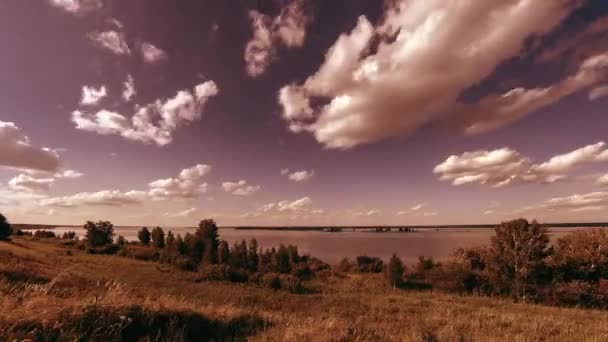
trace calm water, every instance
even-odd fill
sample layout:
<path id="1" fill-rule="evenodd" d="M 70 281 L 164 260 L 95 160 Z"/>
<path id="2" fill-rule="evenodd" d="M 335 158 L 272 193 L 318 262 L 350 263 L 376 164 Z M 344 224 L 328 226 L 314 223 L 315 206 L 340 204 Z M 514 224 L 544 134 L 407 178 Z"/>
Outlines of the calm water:
<path id="1" fill-rule="evenodd" d="M 348 232 L 331 233 L 318 231 L 279 231 L 257 230 L 238 230 L 230 228 L 220 228 L 220 238 L 226 240 L 231 244 L 244 239 L 248 240 L 255 238 L 260 246 L 264 248 L 276 247 L 282 244 L 290 244 L 297 245 L 301 253 L 309 254 L 330 263 L 335 263 L 345 257 L 353 258 L 359 255 L 368 255 L 388 259 L 394 252 L 408 263 L 415 262 L 418 256 L 429 256 L 438 259 L 443 259 L 458 247 L 469 247 L 482 246 L 488 244 L 494 230 L 485 229 L 463 230 L 424 230 L 417 232 L 402 233 Z M 140 227 L 115 227 L 116 236 L 122 235 L 128 240 L 137 240 L 137 232 Z M 75 227 L 61 227 L 54 229 L 55 233 L 60 235 L 67 231 L 74 231 L 80 236 L 84 236 L 84 229 Z M 566 234 L 577 228 L 561 228 L 549 230 L 553 239 Z M 187 232 L 193 232 L 195 228 L 171 228 L 173 233 L 183 235 Z"/>

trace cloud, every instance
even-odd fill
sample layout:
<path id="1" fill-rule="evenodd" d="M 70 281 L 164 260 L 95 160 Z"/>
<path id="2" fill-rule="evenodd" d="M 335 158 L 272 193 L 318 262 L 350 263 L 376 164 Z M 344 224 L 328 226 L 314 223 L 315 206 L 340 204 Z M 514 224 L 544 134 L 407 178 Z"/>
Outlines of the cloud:
<path id="1" fill-rule="evenodd" d="M 593 101 L 608 95 L 608 85 L 603 85 L 605 86 L 600 86 L 592 89 L 589 94 L 589 98 L 592 102 Z"/>
<path id="2" fill-rule="evenodd" d="M 67 12 L 78 16 L 87 14 L 100 9 L 104 6 L 101 0 L 50 0 L 50 4 Z"/>
<path id="3" fill-rule="evenodd" d="M 365 16 L 360 16 L 354 29 L 349 33 L 343 33 L 326 53 L 325 60 L 318 70 L 301 84 L 293 83 L 281 88 L 278 101 L 283 108 L 283 117 L 293 132 L 311 132 L 319 142 L 330 148 L 342 149 L 391 137 L 409 135 L 424 125 L 443 118 L 457 107 L 462 92 L 484 80 L 502 63 L 519 54 L 527 38 L 547 34 L 578 6 L 570 0 L 542 1 L 515 0 L 511 1 L 456 1 L 430 0 L 426 1 L 392 1 L 385 11 L 382 22 L 375 27 Z M 577 79 L 563 81 L 567 84 L 557 88 L 572 88 L 569 83 L 579 83 Z M 591 66 L 583 71 L 584 77 L 590 77 Z"/>
<path id="4" fill-rule="evenodd" d="M 427 205 L 425 203 L 421 203 L 419 204 L 418 204 L 410 208 L 410 210 L 415 211 L 419 211 L 424 207 Z"/>
<path id="5" fill-rule="evenodd" d="M 197 208 L 191 208 L 175 213 L 166 215 L 166 216 L 175 217 L 189 217 L 195 214 L 198 210 Z"/>
<path id="6" fill-rule="evenodd" d="M 280 172 L 281 175 L 286 175 L 291 171 L 287 168 L 283 169 L 281 169 Z"/>
<path id="7" fill-rule="evenodd" d="M 117 207 L 131 205 L 141 204 L 146 197 L 146 193 L 141 191 L 134 191 L 124 192 L 117 190 L 104 190 L 97 192 L 84 192 L 69 196 L 44 199 L 39 202 L 41 206 L 51 207 L 72 208 L 82 206 L 113 206 Z"/>
<path id="8" fill-rule="evenodd" d="M 103 98 L 107 96 L 107 91 L 105 85 L 98 88 L 91 86 L 82 86 L 82 95 L 80 103 L 82 105 L 89 106 L 94 105 L 98 105 Z"/>
<path id="9" fill-rule="evenodd" d="M 131 51 L 128 44 L 127 44 L 125 35 L 121 32 L 113 30 L 109 30 L 107 31 L 98 31 L 88 34 L 89 40 L 96 46 L 100 48 L 105 49 L 119 56 L 130 55 Z"/>
<path id="10" fill-rule="evenodd" d="M 521 213 L 545 211 L 555 212 L 553 211 L 577 213 L 591 211 L 605 210 L 608 209 L 608 192 L 601 191 L 599 192 L 595 192 L 583 194 L 575 194 L 570 196 L 560 197 L 554 197 L 538 205 L 524 207 L 516 212 Z"/>
<path id="11" fill-rule="evenodd" d="M 66 179 L 74 179 L 82 177 L 84 174 L 80 172 L 73 170 L 64 170 L 54 175 L 55 178 Z"/>
<path id="12" fill-rule="evenodd" d="M 149 193 L 150 197 L 159 200 L 182 198 L 186 199 L 199 197 L 207 191 L 207 183 L 202 183 L 201 180 L 205 176 L 211 171 L 211 166 L 203 164 L 198 164 L 196 166 L 182 170 L 178 176 L 173 178 L 160 179 L 149 183 L 150 190 Z"/>
<path id="13" fill-rule="evenodd" d="M 46 147 L 38 147 L 31 144 L 29 138 L 23 133 L 21 129 L 11 122 L 0 121 L 0 166 L 21 169 L 25 169 L 52 172 L 57 171 L 61 164 L 58 153 L 54 150 Z"/>
<path id="14" fill-rule="evenodd" d="M 277 59 L 277 45 L 282 44 L 289 48 L 299 47 L 303 46 L 306 34 L 306 26 L 310 22 L 310 18 L 306 16 L 303 6 L 303 0 L 294 0 L 286 6 L 282 8 L 280 14 L 273 19 L 268 16 L 257 11 L 250 11 L 249 16 L 253 33 L 253 37 L 248 41 L 245 47 L 244 58 L 246 65 L 246 70 L 249 75 L 253 77 L 257 77 L 264 73 L 270 64 Z"/>
<path id="15" fill-rule="evenodd" d="M 325 215 L 325 210 L 318 208 L 314 208 L 312 199 L 308 197 L 304 197 L 292 201 L 286 200 L 268 203 L 260 207 L 254 213 L 248 213 L 244 215 L 245 218 L 252 217 L 260 217 L 265 216 L 273 218 L 283 218 L 287 217 L 292 219 L 305 218 L 310 216 Z"/>
<path id="16" fill-rule="evenodd" d="M 150 64 L 156 64 L 161 62 L 167 59 L 168 57 L 167 53 L 163 50 L 150 43 L 143 42 L 140 46 L 140 51 L 144 62 Z"/>
<path id="17" fill-rule="evenodd" d="M 76 125 L 77 129 L 93 132 L 103 135 L 119 135 L 126 139 L 146 143 L 154 143 L 161 147 L 173 142 L 173 132 L 179 127 L 200 119 L 204 108 L 209 98 L 218 94 L 219 90 L 213 81 L 208 81 L 196 86 L 193 92 L 186 90 L 181 90 L 172 98 L 165 100 L 159 100 L 142 107 L 137 107 L 134 115 L 129 119 L 124 115 L 104 109 L 94 112 L 75 110 L 72 114 L 72 120 Z"/>
<path id="18" fill-rule="evenodd" d="M 246 180 L 240 180 L 237 182 L 226 182 L 222 183 L 222 187 L 225 192 L 240 196 L 249 196 L 253 194 L 262 188 L 259 186 L 248 185 Z"/>
<path id="19" fill-rule="evenodd" d="M 608 173 L 601 176 L 597 179 L 596 183 L 603 186 L 608 186 Z"/>
<path id="20" fill-rule="evenodd" d="M 296 171 L 290 174 L 289 174 L 288 178 L 292 181 L 297 182 L 304 182 L 310 180 L 314 175 L 314 170 L 308 171 L 304 170 L 300 170 L 302 171 Z"/>
<path id="21" fill-rule="evenodd" d="M 471 152 L 466 152 L 461 155 L 452 155 L 434 168 L 434 173 L 441 175 L 440 180 L 449 181 L 454 185 L 475 184 L 487 185 L 493 187 L 500 187 L 519 182 L 525 182 L 552 183 L 567 177 L 567 173 L 579 166 L 587 163 L 604 162 L 608 161 L 608 150 L 604 141 L 563 154 L 558 155 L 541 164 L 533 164 L 530 158 L 524 157 L 518 152 L 507 147 L 490 151 L 482 150 Z"/>
<path id="22" fill-rule="evenodd" d="M 363 216 L 367 217 L 378 216 L 381 214 L 381 211 L 377 209 L 372 209 L 374 210 L 364 211 L 354 211 L 353 214 L 355 216 Z"/>
<path id="23" fill-rule="evenodd" d="M 19 174 L 19 175 L 11 179 L 8 183 L 10 189 L 14 191 L 39 193 L 42 192 L 48 192 L 53 184 L 55 180 L 54 178 L 35 178 L 29 175 L 25 174 Z"/>
<path id="24" fill-rule="evenodd" d="M 137 93 L 135 86 L 134 78 L 130 75 L 128 75 L 126 80 L 124 83 L 124 89 L 122 93 L 122 99 L 127 102 L 131 101 L 131 100 Z"/>

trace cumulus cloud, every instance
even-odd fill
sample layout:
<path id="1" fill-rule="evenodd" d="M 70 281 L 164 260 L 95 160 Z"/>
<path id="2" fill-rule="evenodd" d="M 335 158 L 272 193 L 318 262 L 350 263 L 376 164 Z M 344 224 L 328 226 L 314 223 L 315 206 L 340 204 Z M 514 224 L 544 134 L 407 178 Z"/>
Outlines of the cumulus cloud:
<path id="1" fill-rule="evenodd" d="M 28 137 L 23 133 L 21 129 L 12 122 L 8 122 L 0 121 L 0 166 L 21 169 L 25 169 L 52 172 L 57 171 L 61 165 L 58 153 L 54 150 L 47 147 L 40 147 L 32 145 Z"/>
<path id="2" fill-rule="evenodd" d="M 141 204 L 146 197 L 146 193 L 141 191 L 132 191 L 124 192 L 117 190 L 104 190 L 97 192 L 84 192 L 69 196 L 49 198 L 41 200 L 39 205 L 50 207 L 55 207 L 70 208 L 82 206 L 124 206 L 128 205 Z"/>
<path id="3" fill-rule="evenodd" d="M 260 186 L 248 185 L 246 180 L 240 180 L 237 182 L 226 182 L 222 183 L 222 187 L 225 192 L 240 196 L 249 196 L 260 190 L 261 188 Z"/>
<path id="4" fill-rule="evenodd" d="M 564 154 L 558 155 L 541 164 L 534 164 L 531 159 L 523 156 L 518 152 L 507 147 L 490 151 L 485 150 L 466 152 L 461 155 L 452 155 L 434 168 L 434 173 L 440 174 L 440 180 L 449 181 L 454 185 L 479 184 L 495 187 L 500 187 L 519 182 L 537 182 L 552 183 L 567 177 L 567 173 L 579 166 L 587 163 L 604 162 L 608 161 L 608 150 L 604 142 L 598 142 L 597 144 L 589 145 Z"/>
<path id="5" fill-rule="evenodd" d="M 408 135 L 424 125 L 444 117 L 457 107 L 462 92 L 488 77 L 498 65 L 520 53 L 526 38 L 535 35 L 542 36 L 556 27 L 578 4 L 568 0 L 544 1 L 515 0 L 511 1 L 456 1 L 430 0 L 426 1 L 392 1 L 385 11 L 383 21 L 374 27 L 364 15 L 360 17 L 354 29 L 341 35 L 327 52 L 323 63 L 318 70 L 301 84 L 288 84 L 280 90 L 278 99 L 283 108 L 283 117 L 293 132 L 306 131 L 313 133 L 317 141 L 331 148 L 348 148 L 390 137 Z M 591 73 L 598 69 L 589 62 L 580 73 L 564 81 L 559 89 L 546 92 L 564 94 L 592 79 Z M 514 91 L 511 95 L 520 99 L 522 91 Z"/>
<path id="6" fill-rule="evenodd" d="M 124 88 L 122 94 L 122 99 L 127 102 L 131 101 L 131 100 L 137 93 L 135 86 L 135 82 L 132 76 L 128 75 L 126 80 L 124 83 Z"/>
<path id="7" fill-rule="evenodd" d="M 76 15 L 84 15 L 100 9 L 104 6 L 101 0 L 50 0 L 50 4 L 67 12 Z"/>
<path id="8" fill-rule="evenodd" d="M 82 95 L 81 99 L 80 104 L 87 106 L 98 105 L 103 98 L 107 96 L 107 91 L 105 85 L 98 88 L 91 86 L 82 86 Z"/>
<path id="9" fill-rule="evenodd" d="M 603 186 L 608 186 L 608 174 L 604 174 L 597 179 L 596 183 Z"/>
<path id="10" fill-rule="evenodd" d="M 310 180 L 314 175 L 314 170 L 309 171 L 303 170 L 299 171 L 296 171 L 288 175 L 288 177 L 291 181 L 298 182 L 304 182 Z"/>
<path id="11" fill-rule="evenodd" d="M 603 85 L 592 89 L 589 94 L 589 98 L 592 102 L 593 101 L 606 96 L 608 95 L 608 85 Z"/>
<path id="12" fill-rule="evenodd" d="M 219 90 L 213 81 L 207 81 L 196 86 L 192 92 L 188 90 L 181 90 L 172 98 L 165 100 L 158 100 L 145 106 L 136 108 L 136 112 L 130 119 L 122 114 L 103 109 L 96 112 L 81 110 L 75 110 L 72 114 L 72 120 L 76 125 L 77 129 L 94 132 L 103 135 L 119 135 L 126 139 L 146 143 L 154 143 L 160 146 L 164 146 L 172 142 L 174 131 L 179 127 L 200 119 L 204 108 L 209 98 L 218 94 Z"/>
<path id="13" fill-rule="evenodd" d="M 25 174 L 21 174 L 11 179 L 8 183 L 9 188 L 14 191 L 29 192 L 37 193 L 42 192 L 48 192 L 53 184 L 55 180 L 54 178 L 35 178 L 29 175 Z"/>
<path id="14" fill-rule="evenodd" d="M 265 72 L 268 67 L 277 57 L 277 45 L 281 44 L 290 48 L 303 46 L 306 34 L 306 27 L 310 19 L 304 12 L 303 4 L 303 0 L 294 0 L 282 9 L 279 15 L 273 19 L 268 16 L 257 11 L 250 11 L 249 16 L 253 33 L 252 37 L 245 46 L 244 59 L 246 63 L 246 70 L 249 75 L 253 77 L 259 76 Z"/>
<path id="15" fill-rule="evenodd" d="M 518 213 L 536 212 L 545 211 L 555 211 L 577 213 L 589 211 L 608 210 L 608 192 L 601 191 L 599 192 L 595 192 L 583 194 L 575 194 L 570 196 L 560 197 L 554 197 L 538 205 L 530 206 L 518 210 Z"/>
<path id="16" fill-rule="evenodd" d="M 140 50 L 142 58 L 145 63 L 152 64 L 156 64 L 161 62 L 167 59 L 168 57 L 167 53 L 163 50 L 152 44 L 144 42 L 140 46 Z"/>
<path id="17" fill-rule="evenodd" d="M 125 35 L 121 32 L 113 30 L 106 31 L 98 31 L 88 34 L 89 40 L 96 46 L 102 49 L 105 49 L 117 55 L 130 55 L 131 51 L 127 42 Z"/>
<path id="18" fill-rule="evenodd" d="M 149 194 L 153 199 L 161 200 L 179 198 L 185 198 L 185 199 L 198 197 L 207 191 L 207 183 L 201 182 L 202 178 L 208 174 L 211 170 L 211 166 L 203 164 L 198 164 L 198 165 L 182 170 L 177 177 L 156 180 L 148 184 L 150 188 Z"/>

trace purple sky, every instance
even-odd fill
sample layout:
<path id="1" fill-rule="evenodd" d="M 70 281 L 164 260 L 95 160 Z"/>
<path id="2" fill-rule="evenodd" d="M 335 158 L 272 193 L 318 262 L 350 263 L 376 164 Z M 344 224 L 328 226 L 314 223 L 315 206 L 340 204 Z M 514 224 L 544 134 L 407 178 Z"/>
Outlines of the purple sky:
<path id="1" fill-rule="evenodd" d="M 222 225 L 445 224 L 492 223 L 520 216 L 548 221 L 605 221 L 608 207 L 608 148 L 606 141 L 608 88 L 608 2 L 575 0 L 490 2 L 479 0 L 369 1 L 280 1 L 48 0 L 32 1 L 10 0 L 0 3 L 0 69 L 0 210 L 13 222 L 79 224 L 86 220 L 106 219 L 120 225 L 194 225 L 200 218 L 213 217 Z"/>

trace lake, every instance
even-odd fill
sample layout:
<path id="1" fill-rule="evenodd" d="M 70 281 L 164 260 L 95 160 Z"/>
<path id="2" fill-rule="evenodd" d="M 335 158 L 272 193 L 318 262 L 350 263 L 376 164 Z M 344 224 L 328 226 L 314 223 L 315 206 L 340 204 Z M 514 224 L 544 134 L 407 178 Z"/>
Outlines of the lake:
<path id="1" fill-rule="evenodd" d="M 373 256 L 388 259 L 394 252 L 407 263 L 414 263 L 419 256 L 432 257 L 439 260 L 447 257 L 456 249 L 460 247 L 471 247 L 487 245 L 494 234 L 492 229 L 427 229 L 414 232 L 401 233 L 397 232 L 385 232 L 381 233 L 362 231 L 354 232 L 348 231 L 332 233 L 319 231 L 281 231 L 259 230 L 241 230 L 230 228 L 219 228 L 220 238 L 228 241 L 231 246 L 234 242 L 256 238 L 259 246 L 265 248 L 276 247 L 282 244 L 290 244 L 297 245 L 301 254 L 309 254 L 329 263 L 336 263 L 345 257 L 352 258 L 361 255 Z M 130 241 L 136 241 L 139 227 L 115 227 L 116 236 L 121 235 Z M 551 228 L 550 235 L 553 240 L 574 230 L 583 228 Z M 80 227 L 59 227 L 53 230 L 58 236 L 67 231 L 74 231 L 80 236 L 84 236 L 84 229 Z M 195 228 L 170 228 L 173 233 L 183 235 L 187 232 L 194 232 Z"/>

